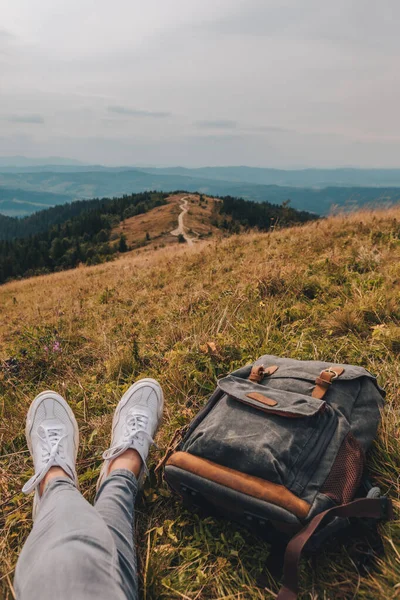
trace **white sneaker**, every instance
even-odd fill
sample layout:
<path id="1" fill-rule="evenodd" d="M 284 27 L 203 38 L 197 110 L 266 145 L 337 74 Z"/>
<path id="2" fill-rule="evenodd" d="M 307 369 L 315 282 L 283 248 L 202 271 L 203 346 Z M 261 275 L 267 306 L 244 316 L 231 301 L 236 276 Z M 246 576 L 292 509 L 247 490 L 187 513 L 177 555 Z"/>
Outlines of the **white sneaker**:
<path id="1" fill-rule="evenodd" d="M 162 390 L 156 379 L 146 378 L 135 383 L 124 394 L 116 408 L 113 419 L 111 447 L 103 453 L 104 462 L 98 479 L 97 490 L 108 473 L 111 462 L 129 448 L 135 449 L 143 460 L 143 466 L 139 478 L 139 485 L 143 484 L 144 473 L 148 474 L 146 462 L 150 447 L 154 442 L 153 438 L 161 421 L 163 411 L 164 399 Z"/>
<path id="2" fill-rule="evenodd" d="M 40 500 L 39 491 L 39 485 L 51 467 L 58 466 L 62 468 L 78 488 L 78 480 L 75 465 L 79 441 L 79 435 L 78 426 L 74 415 L 68 404 L 60 395 L 53 391 L 44 391 L 36 397 L 29 408 L 26 425 L 26 437 L 29 449 L 33 459 L 35 473 L 24 486 L 21 490 L 27 494 L 35 490 L 33 510 L 33 519 L 35 517 Z"/>

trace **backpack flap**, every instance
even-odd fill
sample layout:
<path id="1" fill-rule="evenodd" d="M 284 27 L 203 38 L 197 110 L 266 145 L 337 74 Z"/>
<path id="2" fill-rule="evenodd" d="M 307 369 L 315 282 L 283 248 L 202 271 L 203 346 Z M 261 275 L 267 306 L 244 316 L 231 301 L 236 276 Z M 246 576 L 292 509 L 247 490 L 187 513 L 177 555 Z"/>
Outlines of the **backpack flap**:
<path id="1" fill-rule="evenodd" d="M 300 393 L 291 392 L 284 390 L 269 388 L 266 390 L 265 386 L 260 385 L 252 381 L 240 379 L 232 374 L 218 381 L 218 387 L 225 393 L 236 400 L 259 410 L 272 414 L 294 418 L 310 417 L 325 409 L 325 402 L 321 399 L 311 398 Z"/>

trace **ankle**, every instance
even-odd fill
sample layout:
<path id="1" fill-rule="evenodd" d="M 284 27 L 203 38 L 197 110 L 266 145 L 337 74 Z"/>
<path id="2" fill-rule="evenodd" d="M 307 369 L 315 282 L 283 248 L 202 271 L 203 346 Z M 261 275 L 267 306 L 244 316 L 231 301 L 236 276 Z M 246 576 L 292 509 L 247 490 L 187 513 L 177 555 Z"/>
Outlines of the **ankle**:
<path id="1" fill-rule="evenodd" d="M 51 467 L 39 485 L 39 495 L 42 496 L 47 485 L 52 479 L 56 478 L 65 477 L 69 477 L 67 473 L 60 467 L 56 466 L 52 467 Z"/>
<path id="2" fill-rule="evenodd" d="M 135 449 L 129 448 L 119 456 L 112 461 L 109 470 L 109 474 L 113 471 L 117 469 L 126 469 L 130 471 L 138 478 L 143 465 L 143 461 L 139 454 Z"/>

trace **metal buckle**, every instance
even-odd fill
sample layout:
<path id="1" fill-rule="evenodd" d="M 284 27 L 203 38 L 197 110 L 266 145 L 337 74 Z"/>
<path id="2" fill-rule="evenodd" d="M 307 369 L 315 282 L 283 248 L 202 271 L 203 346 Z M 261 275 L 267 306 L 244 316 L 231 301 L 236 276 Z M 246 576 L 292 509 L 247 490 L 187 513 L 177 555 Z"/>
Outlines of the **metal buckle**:
<path id="1" fill-rule="evenodd" d="M 330 373 L 334 375 L 333 376 L 331 380 L 332 381 L 336 379 L 337 377 L 338 379 L 338 374 L 332 369 L 330 368 L 326 368 L 324 372 Z"/>

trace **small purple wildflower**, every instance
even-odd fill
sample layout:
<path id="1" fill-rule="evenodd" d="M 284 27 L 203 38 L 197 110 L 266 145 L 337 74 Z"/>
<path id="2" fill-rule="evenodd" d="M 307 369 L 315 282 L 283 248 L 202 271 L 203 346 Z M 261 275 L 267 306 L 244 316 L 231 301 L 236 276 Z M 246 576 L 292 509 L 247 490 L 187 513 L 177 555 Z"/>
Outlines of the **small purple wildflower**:
<path id="1" fill-rule="evenodd" d="M 55 341 L 53 345 L 53 352 L 61 352 L 61 345 L 59 341 Z"/>

